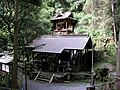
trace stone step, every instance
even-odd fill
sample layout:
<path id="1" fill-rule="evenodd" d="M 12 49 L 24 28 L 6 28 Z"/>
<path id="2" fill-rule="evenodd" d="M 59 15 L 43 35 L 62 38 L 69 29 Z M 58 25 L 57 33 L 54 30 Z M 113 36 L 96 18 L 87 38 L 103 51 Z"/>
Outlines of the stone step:
<path id="1" fill-rule="evenodd" d="M 39 78 L 37 78 L 37 80 L 49 82 L 49 79 Z"/>
<path id="2" fill-rule="evenodd" d="M 48 76 L 45 76 L 40 74 L 38 77 L 39 78 L 41 78 L 50 79 L 52 75 Z"/>
<path id="3" fill-rule="evenodd" d="M 53 77 L 56 75 L 51 73 L 47 73 L 41 72 L 39 71 L 37 75 L 34 80 L 34 81 L 38 80 L 36 81 L 40 80 L 38 81 L 43 81 L 51 83 L 53 81 Z"/>
<path id="4" fill-rule="evenodd" d="M 50 76 L 54 73 L 50 73 L 42 72 L 39 74 L 47 76 Z"/>

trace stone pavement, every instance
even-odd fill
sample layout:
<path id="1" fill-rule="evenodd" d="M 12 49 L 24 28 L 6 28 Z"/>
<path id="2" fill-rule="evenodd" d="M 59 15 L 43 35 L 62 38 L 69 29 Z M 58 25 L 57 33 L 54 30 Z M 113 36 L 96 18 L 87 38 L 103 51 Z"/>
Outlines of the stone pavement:
<path id="1" fill-rule="evenodd" d="M 53 83 L 49 84 L 46 82 L 35 82 L 31 80 L 28 80 L 28 85 L 27 83 L 28 89 L 29 90 L 86 90 L 86 87 L 90 85 L 86 83 L 84 83 L 84 84 L 79 82 L 75 82 L 65 83 Z M 24 88 L 23 90 L 25 90 Z"/>

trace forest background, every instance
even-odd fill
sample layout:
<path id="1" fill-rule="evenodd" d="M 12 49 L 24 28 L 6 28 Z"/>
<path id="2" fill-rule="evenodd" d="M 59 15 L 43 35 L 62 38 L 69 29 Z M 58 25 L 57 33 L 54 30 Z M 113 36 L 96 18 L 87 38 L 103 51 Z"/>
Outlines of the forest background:
<path id="1" fill-rule="evenodd" d="M 120 23 L 120 1 L 118 0 L 91 0 L 94 1 L 88 0 L 20 0 L 19 7 L 19 45 L 18 43 L 19 55 L 18 60 L 24 61 L 26 53 L 25 48 L 26 44 L 27 45 L 35 38 L 45 34 L 50 34 L 51 29 L 52 25 L 50 21 L 50 20 L 56 13 L 68 11 L 72 12 L 74 16 L 78 21 L 78 22 L 75 28 L 75 34 L 78 34 L 87 33 L 91 36 L 92 40 L 93 40 L 95 53 L 94 52 L 95 61 L 110 63 L 115 65 L 116 63 L 116 49 L 118 37 L 120 26 L 119 21 Z M 13 50 L 14 34 L 14 0 L 0 0 L 0 47 L 1 51 L 11 51 Z"/>

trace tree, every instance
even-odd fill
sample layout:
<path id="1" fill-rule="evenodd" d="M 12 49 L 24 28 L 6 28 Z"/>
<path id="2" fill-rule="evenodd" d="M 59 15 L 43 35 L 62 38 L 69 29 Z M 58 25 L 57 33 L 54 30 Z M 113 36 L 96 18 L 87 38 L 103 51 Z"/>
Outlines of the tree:
<path id="1" fill-rule="evenodd" d="M 18 70 L 17 72 L 18 63 L 17 65 L 18 59 L 18 37 L 19 23 L 19 12 L 18 14 L 19 10 L 18 12 L 19 8 L 18 10 L 19 2 L 19 0 L 15 0 L 15 13 L 14 26 L 14 54 L 13 67 L 13 72 L 12 79 L 13 85 L 12 83 L 13 86 L 12 87 L 13 89 L 17 89 L 18 84 L 17 83 L 17 74 Z"/>

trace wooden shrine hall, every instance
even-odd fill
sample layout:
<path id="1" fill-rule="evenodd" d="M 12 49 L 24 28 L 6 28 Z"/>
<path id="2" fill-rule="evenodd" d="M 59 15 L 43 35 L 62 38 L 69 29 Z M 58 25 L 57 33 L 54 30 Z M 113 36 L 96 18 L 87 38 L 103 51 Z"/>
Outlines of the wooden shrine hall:
<path id="1" fill-rule="evenodd" d="M 68 72 L 66 71 L 74 72 L 87 71 L 91 69 L 92 53 L 92 43 L 91 39 L 88 34 L 84 34 L 78 35 L 74 34 L 74 28 L 77 22 L 78 21 L 74 19 L 72 13 L 70 12 L 66 12 L 64 13 L 60 13 L 55 15 L 51 20 L 51 21 L 53 24 L 52 29 L 51 31 L 52 35 L 44 35 L 35 39 L 27 46 L 26 47 L 30 49 L 33 53 L 33 58 L 31 61 L 33 64 L 33 68 L 36 70 L 46 71 L 53 72 Z"/>

